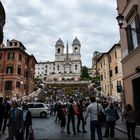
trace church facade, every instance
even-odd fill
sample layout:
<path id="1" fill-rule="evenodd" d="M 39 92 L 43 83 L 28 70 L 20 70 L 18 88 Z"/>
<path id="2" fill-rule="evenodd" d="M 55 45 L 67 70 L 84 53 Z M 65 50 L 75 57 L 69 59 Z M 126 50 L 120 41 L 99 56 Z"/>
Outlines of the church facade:
<path id="1" fill-rule="evenodd" d="M 80 80 L 81 70 L 82 63 L 81 62 L 81 53 L 80 55 L 81 44 L 77 37 L 73 40 L 72 45 L 72 53 L 69 53 L 69 49 L 68 42 L 65 48 L 63 41 L 60 39 L 56 42 L 55 47 L 55 61 L 51 62 L 47 61 L 48 62 L 40 62 L 36 64 L 35 69 L 35 77 L 41 79 L 45 81 L 59 81 L 72 80 L 76 81 Z M 64 53 L 64 51 L 66 48 L 66 53 Z"/>

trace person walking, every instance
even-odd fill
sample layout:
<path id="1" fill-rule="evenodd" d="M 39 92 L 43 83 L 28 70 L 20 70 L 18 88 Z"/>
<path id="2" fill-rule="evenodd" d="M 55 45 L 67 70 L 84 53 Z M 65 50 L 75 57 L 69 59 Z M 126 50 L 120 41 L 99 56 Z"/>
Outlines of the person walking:
<path id="1" fill-rule="evenodd" d="M 127 104 L 125 107 L 124 116 L 126 123 L 127 130 L 128 140 L 135 140 L 135 135 L 136 121 L 136 112 L 135 112 L 130 104 Z"/>
<path id="2" fill-rule="evenodd" d="M 3 135 L 5 132 L 6 128 L 9 115 L 9 112 L 11 108 L 11 106 L 8 102 L 8 99 L 5 98 L 4 101 L 4 105 L 5 109 L 4 114 L 4 119 L 2 131 Z"/>
<path id="3" fill-rule="evenodd" d="M 114 104 L 112 103 L 111 102 L 107 108 L 105 108 L 106 120 L 105 134 L 104 137 L 108 137 L 110 133 L 110 137 L 112 137 L 113 138 L 115 134 L 114 129 L 115 129 L 115 125 L 117 112 L 115 111 L 118 111 L 114 108 Z"/>
<path id="4" fill-rule="evenodd" d="M 3 97 L 0 97 L 0 136 L 1 134 L 2 126 L 4 117 L 4 113 L 5 109 L 3 102 Z"/>
<path id="5" fill-rule="evenodd" d="M 77 106 L 78 111 L 77 118 L 78 119 L 77 124 L 77 133 L 81 133 L 80 127 L 81 121 L 82 123 L 82 131 L 83 133 L 87 133 L 87 131 L 85 129 L 84 117 L 83 112 L 85 111 L 85 107 L 83 103 L 83 100 L 80 100 L 79 104 Z"/>
<path id="6" fill-rule="evenodd" d="M 85 123 L 86 125 L 86 121 L 89 115 L 90 115 L 90 126 L 91 136 L 91 140 L 95 140 L 95 130 L 97 130 L 98 138 L 99 140 L 103 140 L 101 128 L 101 124 L 98 120 L 98 110 L 102 112 L 104 112 L 103 107 L 102 108 L 101 104 L 97 104 L 95 97 L 90 97 L 90 99 L 91 103 L 88 105 L 85 115 Z"/>
<path id="7" fill-rule="evenodd" d="M 22 117 L 22 112 L 20 108 L 19 110 L 17 103 L 17 99 L 14 98 L 12 101 L 12 107 L 9 113 L 9 124 L 8 122 L 9 130 L 9 140 L 14 140 L 14 136 L 16 139 L 17 140 L 19 140 L 19 135 L 21 131 Z"/>
<path id="8" fill-rule="evenodd" d="M 66 106 L 63 104 L 62 103 L 60 110 L 60 114 L 61 128 L 61 132 L 65 132 L 66 120 Z"/>
<path id="9" fill-rule="evenodd" d="M 26 137 L 25 135 L 26 140 L 28 139 L 29 133 L 29 128 L 32 127 L 32 117 L 31 113 L 28 109 L 28 106 L 27 105 L 23 105 L 22 110 L 22 120 L 23 118 L 22 127 L 22 132 L 21 132 L 23 136 L 23 140 L 24 138 L 24 134 L 26 130 Z"/>
<path id="10" fill-rule="evenodd" d="M 70 131 L 70 122 L 72 122 L 73 134 L 76 135 L 75 124 L 75 117 L 74 104 L 73 99 L 70 99 L 69 103 L 70 103 L 68 106 L 68 114 L 67 118 L 68 116 L 67 121 L 67 134 L 71 134 Z"/>

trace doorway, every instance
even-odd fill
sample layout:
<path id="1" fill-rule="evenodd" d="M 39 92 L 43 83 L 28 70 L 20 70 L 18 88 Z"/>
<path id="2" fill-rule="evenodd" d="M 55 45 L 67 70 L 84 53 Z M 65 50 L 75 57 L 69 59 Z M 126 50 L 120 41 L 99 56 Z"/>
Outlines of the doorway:
<path id="1" fill-rule="evenodd" d="M 133 97 L 134 107 L 137 113 L 137 120 L 140 125 L 140 118 L 139 120 L 140 116 L 140 77 L 137 77 L 139 78 L 134 78 L 136 79 L 132 80 L 133 92 Z"/>

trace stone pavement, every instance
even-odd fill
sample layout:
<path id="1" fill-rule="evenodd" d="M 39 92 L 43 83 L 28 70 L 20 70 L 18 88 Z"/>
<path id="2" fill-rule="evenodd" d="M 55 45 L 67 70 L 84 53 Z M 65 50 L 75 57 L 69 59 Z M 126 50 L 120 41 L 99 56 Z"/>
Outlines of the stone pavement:
<path id="1" fill-rule="evenodd" d="M 126 125 L 125 126 L 125 121 L 122 121 L 121 119 L 116 122 L 116 127 L 115 128 L 119 131 L 120 131 L 125 134 L 127 134 Z M 135 132 L 136 134 L 136 139 L 139 140 L 140 140 L 140 126 L 137 125 L 136 128 Z"/>
<path id="2" fill-rule="evenodd" d="M 33 125 L 35 136 L 35 140 L 90 140 L 90 134 L 89 125 L 89 121 L 87 122 L 86 129 L 89 132 L 86 134 L 81 134 L 83 133 L 78 134 L 75 136 L 71 134 L 72 135 L 67 135 L 67 133 L 61 133 L 60 127 L 59 123 L 54 123 L 55 117 L 50 117 L 48 118 L 33 118 Z M 116 126 L 115 137 L 113 139 L 109 138 L 104 138 L 104 140 L 128 140 L 126 133 L 126 129 L 125 122 L 123 122 L 120 120 L 118 120 L 116 124 Z M 136 138 L 140 140 L 140 127 L 137 126 L 136 131 Z M 8 133 L 6 130 L 6 133 L 0 137 L 0 140 L 4 140 L 8 137 Z M 104 127 L 103 129 L 103 136 L 104 134 Z"/>

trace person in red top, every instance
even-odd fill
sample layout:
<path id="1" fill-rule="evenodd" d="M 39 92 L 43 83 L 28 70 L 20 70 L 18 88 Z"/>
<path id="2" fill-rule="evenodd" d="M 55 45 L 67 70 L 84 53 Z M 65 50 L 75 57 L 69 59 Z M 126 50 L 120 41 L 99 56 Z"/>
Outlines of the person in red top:
<path id="1" fill-rule="evenodd" d="M 81 121 L 82 123 L 82 131 L 83 133 L 87 133 L 87 131 L 85 129 L 85 123 L 83 113 L 85 111 L 85 107 L 83 101 L 84 100 L 80 100 L 79 104 L 77 106 L 78 111 L 77 116 L 78 121 L 77 122 L 77 133 L 81 133 L 81 131 L 79 127 L 80 127 Z"/>

